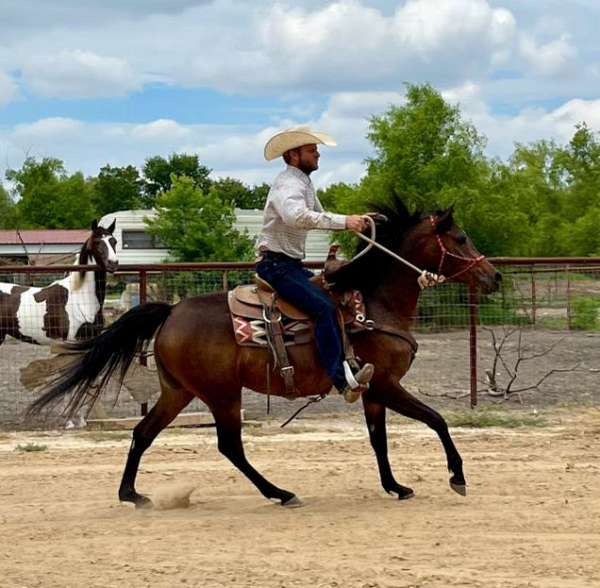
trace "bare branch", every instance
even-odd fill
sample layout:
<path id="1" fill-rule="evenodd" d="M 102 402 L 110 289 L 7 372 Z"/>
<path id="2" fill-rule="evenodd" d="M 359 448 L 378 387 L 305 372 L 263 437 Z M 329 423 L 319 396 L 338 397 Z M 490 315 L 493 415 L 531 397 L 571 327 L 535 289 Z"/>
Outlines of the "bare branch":
<path id="1" fill-rule="evenodd" d="M 21 231 L 18 227 L 16 231 L 17 236 L 24 250 L 26 257 L 28 261 L 27 265 L 31 265 L 31 260 L 30 255 L 24 240 L 22 236 Z"/>
<path id="2" fill-rule="evenodd" d="M 448 398 L 452 400 L 458 400 L 470 396 L 470 391 L 451 393 L 447 392 L 437 393 L 432 393 L 423 391 L 419 388 L 418 390 L 419 394 L 431 398 Z"/>
<path id="3" fill-rule="evenodd" d="M 566 338 L 562 337 L 556 341 L 547 348 L 544 351 L 527 356 L 523 356 L 522 359 L 526 361 L 527 360 L 535 359 L 546 355 L 553 351 L 555 347 L 565 339 Z"/>
<path id="4" fill-rule="evenodd" d="M 515 395 L 522 403 L 521 393 L 533 390 L 539 390 L 543 383 L 551 376 L 557 373 L 563 373 L 576 371 L 582 363 L 578 363 L 571 367 L 559 368 L 553 368 L 539 378 L 537 382 L 524 386 L 518 386 L 520 370 L 524 363 L 550 354 L 564 339 L 564 336 L 539 352 L 524 353 L 525 346 L 522 329 L 518 328 L 509 329 L 503 328 L 503 335 L 500 340 L 494 329 L 485 329 L 490 334 L 492 347 L 494 351 L 494 356 L 491 369 L 485 369 L 487 389 L 477 392 L 486 392 L 489 396 L 499 399 L 494 402 L 502 402 Z M 516 347 L 515 351 L 516 355 L 512 364 L 504 357 L 505 344 L 517 333 Z M 508 383 L 502 387 L 497 378 L 497 372 L 498 364 L 502 365 L 508 377 Z"/>
<path id="5" fill-rule="evenodd" d="M 577 371 L 580 366 L 581 366 L 581 362 L 579 362 L 573 366 L 569 368 L 554 368 L 545 374 L 539 379 L 537 383 L 524 388 L 513 390 L 513 394 L 514 393 L 522 392 L 534 389 L 539 389 L 540 385 L 549 377 L 555 373 L 564 373 Z"/>

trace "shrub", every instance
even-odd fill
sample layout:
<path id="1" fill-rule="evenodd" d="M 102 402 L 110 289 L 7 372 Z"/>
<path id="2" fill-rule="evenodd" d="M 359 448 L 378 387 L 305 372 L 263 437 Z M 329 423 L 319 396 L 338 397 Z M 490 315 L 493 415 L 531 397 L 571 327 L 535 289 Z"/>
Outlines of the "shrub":
<path id="1" fill-rule="evenodd" d="M 600 306 L 600 300 L 589 297 L 581 297 L 573 300 L 571 304 L 572 309 L 571 328 L 579 330 L 599 330 L 600 328 L 598 317 Z"/>

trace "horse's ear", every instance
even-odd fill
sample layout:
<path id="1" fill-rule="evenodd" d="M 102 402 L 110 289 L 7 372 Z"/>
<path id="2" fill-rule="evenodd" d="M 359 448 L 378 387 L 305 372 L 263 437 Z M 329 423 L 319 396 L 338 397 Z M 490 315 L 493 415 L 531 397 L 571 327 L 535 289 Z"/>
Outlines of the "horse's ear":
<path id="1" fill-rule="evenodd" d="M 436 229 L 439 234 L 445 233 L 449 231 L 454 224 L 453 213 L 453 205 L 446 210 L 436 213 Z"/>
<path id="2" fill-rule="evenodd" d="M 113 234 L 115 229 L 116 223 L 116 217 L 108 228 L 107 231 L 112 234 Z"/>
<path id="3" fill-rule="evenodd" d="M 93 219 L 92 223 L 91 224 L 91 230 L 94 231 L 98 228 L 98 224 L 96 219 Z"/>

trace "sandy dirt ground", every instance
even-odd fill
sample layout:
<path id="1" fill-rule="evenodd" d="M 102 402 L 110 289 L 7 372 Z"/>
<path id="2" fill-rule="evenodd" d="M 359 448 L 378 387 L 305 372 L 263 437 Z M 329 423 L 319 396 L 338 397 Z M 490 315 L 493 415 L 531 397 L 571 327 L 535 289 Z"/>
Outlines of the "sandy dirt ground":
<path id="1" fill-rule="evenodd" d="M 288 510 L 265 500 L 217 451 L 213 429 L 175 429 L 164 432 L 144 459 L 137 488 L 165 506 L 169 494 L 194 487 L 189 508 L 138 511 L 117 501 L 116 493 L 128 445 L 127 432 L 0 433 L 0 587 L 169 587 L 173 586 L 360 587 L 460 586 L 465 587 L 600 587 L 600 410 L 590 409 L 576 413 L 558 408 L 543 416 L 547 425 L 513 428 L 453 429 L 453 435 L 464 460 L 469 492 L 465 499 L 450 490 L 442 451 L 435 435 L 423 426 L 391 416 L 389 427 L 390 455 L 398 481 L 414 488 L 416 497 L 402 502 L 390 497 L 380 487 L 374 458 L 358 408 L 356 413 L 326 418 L 319 416 L 297 421 L 282 432 L 270 423 L 248 424 L 244 433 L 249 459 L 273 482 L 298 494 L 305 507 Z M 23 451 L 44 445 L 44 451 Z"/>

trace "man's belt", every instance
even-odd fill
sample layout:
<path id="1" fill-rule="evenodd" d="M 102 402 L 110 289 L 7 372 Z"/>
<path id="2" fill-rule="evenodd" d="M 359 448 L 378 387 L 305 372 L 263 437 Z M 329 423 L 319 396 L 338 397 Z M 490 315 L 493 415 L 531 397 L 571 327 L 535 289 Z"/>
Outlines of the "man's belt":
<path id="1" fill-rule="evenodd" d="M 265 250 L 260 252 L 262 259 L 272 259 L 284 261 L 290 261 L 300 263 L 302 259 L 294 258 L 281 252 L 276 252 Z"/>

